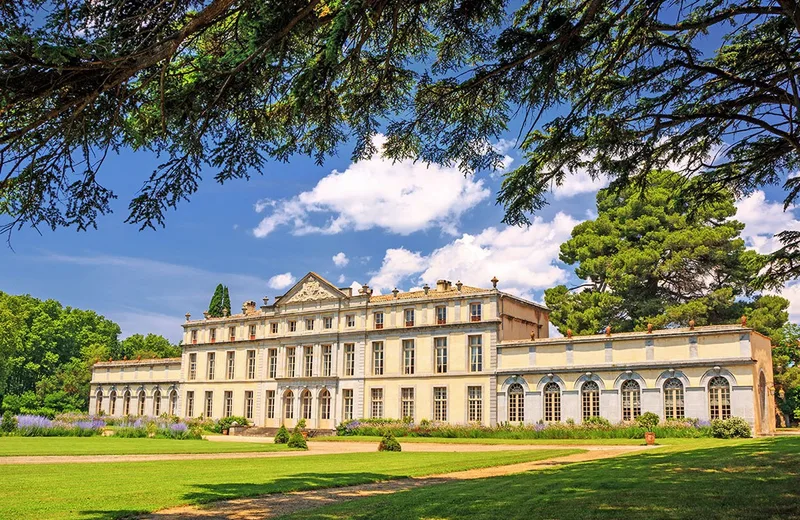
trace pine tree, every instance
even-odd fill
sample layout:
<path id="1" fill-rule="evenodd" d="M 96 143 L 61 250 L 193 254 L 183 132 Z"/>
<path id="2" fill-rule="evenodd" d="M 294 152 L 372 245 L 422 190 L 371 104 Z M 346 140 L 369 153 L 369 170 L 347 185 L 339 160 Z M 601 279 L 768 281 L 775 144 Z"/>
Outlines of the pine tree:
<path id="1" fill-rule="evenodd" d="M 220 317 L 222 316 L 224 289 L 222 284 L 218 284 L 211 299 L 209 304 L 208 309 L 209 316 L 214 317 Z"/>
<path id="2" fill-rule="evenodd" d="M 231 315 L 231 303 L 228 288 L 227 286 L 224 286 L 222 300 L 222 308 L 227 310 L 228 317 Z M 222 314 L 222 309 L 221 311 Z"/>

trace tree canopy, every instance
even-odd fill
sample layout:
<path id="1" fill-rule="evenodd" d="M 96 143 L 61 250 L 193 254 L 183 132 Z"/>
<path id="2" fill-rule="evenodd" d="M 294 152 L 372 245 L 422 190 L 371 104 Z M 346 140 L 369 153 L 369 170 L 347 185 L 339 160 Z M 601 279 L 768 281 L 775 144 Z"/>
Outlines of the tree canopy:
<path id="1" fill-rule="evenodd" d="M 7 215 L 7 231 L 18 225 L 91 227 L 116 195 L 101 183 L 100 169 L 106 154 L 125 148 L 157 152 L 164 159 L 129 205 L 128 221 L 142 227 L 164 224 L 165 211 L 197 191 L 203 167 L 221 183 L 263 171 L 266 162 L 304 154 L 321 161 L 348 139 L 355 143 L 353 158 L 364 158 L 375 152 L 371 139 L 378 130 L 387 134 L 387 156 L 458 165 L 466 173 L 499 166 L 503 157 L 490 145 L 506 129 L 516 132 L 526 160 L 506 177 L 499 195 L 509 224 L 523 223 L 546 203 L 546 192 L 578 169 L 613 178 L 619 186 L 647 183 L 650 171 L 672 167 L 700 177 L 691 194 L 700 199 L 713 196 L 721 186 L 739 195 L 767 184 L 784 184 L 787 206 L 800 195 L 800 178 L 788 176 L 798 168 L 800 91 L 796 81 L 800 50 L 800 10 L 794 0 L 703 0 L 687 3 L 676 0 L 536 0 L 513 5 L 502 0 L 445 1 L 441 0 L 194 0 L 129 2 L 122 0 L 68 0 L 56 3 L 39 0 L 2 2 L 0 17 L 0 213 Z M 782 250 L 772 280 L 795 275 L 797 250 Z"/>
<path id="2" fill-rule="evenodd" d="M 231 316 L 231 307 L 229 294 L 227 286 L 223 286 L 223 284 L 218 284 L 211 298 L 207 311 L 210 317 L 223 317 L 223 310 L 227 310 L 227 314 Z"/>

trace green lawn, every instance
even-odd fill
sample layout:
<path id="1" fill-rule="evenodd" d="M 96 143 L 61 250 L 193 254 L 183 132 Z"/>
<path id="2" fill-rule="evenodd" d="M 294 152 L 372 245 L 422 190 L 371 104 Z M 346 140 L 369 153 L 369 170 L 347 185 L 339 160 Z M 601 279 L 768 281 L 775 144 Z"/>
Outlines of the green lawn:
<path id="1" fill-rule="evenodd" d="M 230 498 L 321 487 L 343 486 L 401 477 L 447 472 L 536 460 L 574 453 L 581 450 L 564 449 L 531 451 L 462 453 L 366 453 L 293 457 L 112 463 L 85 463 L 0 466 L 0 518 L 29 519 L 58 519 L 71 518 L 98 519 L 117 518 L 184 504 L 194 504 Z"/>
<path id="2" fill-rule="evenodd" d="M 0 437 L 0 456 L 21 456 L 30 455 L 34 456 L 53 455 L 97 455 L 205 453 L 261 452 L 287 450 L 286 446 L 271 443 L 229 442 L 217 442 L 202 440 L 187 440 L 99 437 L 12 437 Z"/>
<path id="3" fill-rule="evenodd" d="M 426 437 L 398 437 L 397 440 L 401 443 L 432 443 L 455 444 L 484 444 L 489 445 L 510 444 L 533 445 L 644 445 L 644 439 L 512 439 L 490 438 L 460 438 Z M 379 442 L 382 438 L 378 436 L 326 436 L 312 438 L 313 441 L 334 442 Z M 698 439 L 680 439 L 671 438 L 658 440 L 658 444 L 691 444 L 696 443 Z"/>
<path id="4" fill-rule="evenodd" d="M 501 518 L 505 520 L 541 518 L 556 519 L 610 519 L 629 518 L 664 519 L 687 518 L 718 519 L 800 519 L 800 438 L 774 438 L 770 439 L 724 441 L 696 440 L 693 447 L 686 444 L 663 448 L 645 453 L 511 476 L 457 482 L 364 499 L 302 512 L 289 518 L 323 520 L 365 519 L 376 520 L 458 519 L 485 520 Z"/>

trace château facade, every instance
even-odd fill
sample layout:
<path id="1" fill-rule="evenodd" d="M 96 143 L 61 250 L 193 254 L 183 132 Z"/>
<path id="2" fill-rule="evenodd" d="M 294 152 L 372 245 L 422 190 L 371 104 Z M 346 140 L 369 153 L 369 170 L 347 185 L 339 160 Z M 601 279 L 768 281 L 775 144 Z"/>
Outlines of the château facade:
<path id="1" fill-rule="evenodd" d="M 648 410 L 665 418 L 742 416 L 761 434 L 775 430 L 770 341 L 745 326 L 725 326 L 561 338 L 548 338 L 548 308 L 498 290 L 496 278 L 488 290 L 442 280 L 418 291 L 374 295 L 366 284 L 355 295 L 351 288 L 337 288 L 316 273 L 310 273 L 270 305 L 267 297 L 259 308 L 254 301 L 245 302 L 239 315 L 193 320 L 187 313 L 181 358 L 159 360 L 122 360 L 94 364 L 89 410 L 114 415 L 156 415 L 167 413 L 188 417 L 244 416 L 256 425 L 270 428 L 291 427 L 304 418 L 309 429 L 330 430 L 343 421 L 367 417 L 426 419 L 453 423 L 554 422 L 602 416 L 614 421 L 629 420 Z"/>

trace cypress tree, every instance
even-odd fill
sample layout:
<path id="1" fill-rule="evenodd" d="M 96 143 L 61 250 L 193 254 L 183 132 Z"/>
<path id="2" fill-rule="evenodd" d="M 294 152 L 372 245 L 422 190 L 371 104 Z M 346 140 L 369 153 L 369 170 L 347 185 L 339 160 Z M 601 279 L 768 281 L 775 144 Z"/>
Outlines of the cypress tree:
<path id="1" fill-rule="evenodd" d="M 226 285 L 223 290 L 222 303 L 220 314 L 222 313 L 222 309 L 227 309 L 229 317 L 231 314 L 231 305 L 228 288 Z"/>
<path id="2" fill-rule="evenodd" d="M 208 312 L 211 317 L 220 317 L 222 316 L 224 289 L 222 284 L 218 284 L 210 301 L 208 308 Z"/>

